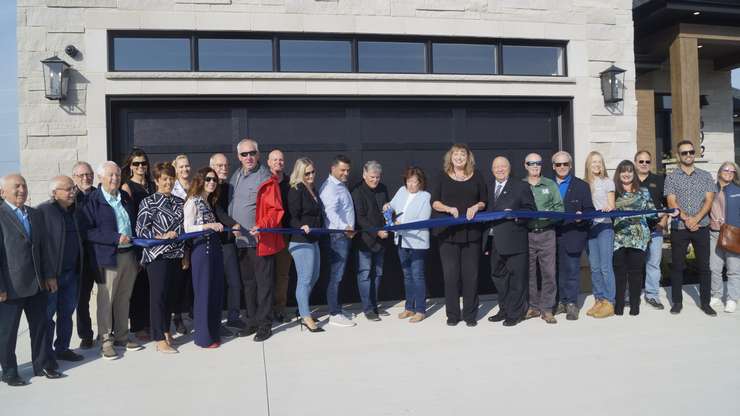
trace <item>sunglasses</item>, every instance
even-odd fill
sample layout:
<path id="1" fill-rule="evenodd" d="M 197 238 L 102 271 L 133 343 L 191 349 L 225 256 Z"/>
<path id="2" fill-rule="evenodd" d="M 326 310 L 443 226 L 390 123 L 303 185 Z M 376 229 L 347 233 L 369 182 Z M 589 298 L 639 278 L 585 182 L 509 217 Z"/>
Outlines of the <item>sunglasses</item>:
<path id="1" fill-rule="evenodd" d="M 204 179 L 204 180 L 206 183 L 211 182 L 217 182 L 218 179 L 216 177 L 210 176 L 206 176 Z"/>
<path id="2" fill-rule="evenodd" d="M 306 171 L 304 174 L 304 176 L 309 177 L 307 176 L 315 175 L 316 172 L 314 171 Z"/>
<path id="3" fill-rule="evenodd" d="M 560 162 L 558 163 L 554 163 L 552 164 L 556 167 L 568 167 L 570 166 L 570 162 Z"/>
<path id="4" fill-rule="evenodd" d="M 685 151 L 681 151 L 680 154 L 682 156 L 695 155 L 695 150 L 689 150 Z"/>
<path id="5" fill-rule="evenodd" d="M 134 167 L 146 167 L 148 164 L 149 163 L 145 161 L 142 161 L 138 162 L 131 162 L 131 166 Z"/>
<path id="6" fill-rule="evenodd" d="M 542 161 L 527 161 L 525 162 L 526 166 L 541 166 L 543 165 Z"/>
<path id="7" fill-rule="evenodd" d="M 728 168 L 725 168 L 721 170 L 722 172 L 727 173 L 734 173 L 732 174 L 736 173 L 736 170 Z"/>
<path id="8" fill-rule="evenodd" d="M 250 157 L 254 157 L 259 153 L 255 150 L 250 151 L 244 152 L 239 153 L 240 156 L 245 158 L 249 156 Z"/>
<path id="9" fill-rule="evenodd" d="M 647 165 L 651 164 L 651 161 L 649 160 L 638 160 L 637 163 L 643 165 L 641 164 L 645 164 Z"/>

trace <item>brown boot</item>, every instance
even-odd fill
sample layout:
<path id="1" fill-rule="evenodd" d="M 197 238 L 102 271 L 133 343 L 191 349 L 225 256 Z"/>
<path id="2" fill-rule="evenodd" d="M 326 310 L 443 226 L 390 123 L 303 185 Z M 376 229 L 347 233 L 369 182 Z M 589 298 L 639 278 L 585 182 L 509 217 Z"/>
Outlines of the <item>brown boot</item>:
<path id="1" fill-rule="evenodd" d="M 412 323 L 418 323 L 425 319 L 425 315 L 421 313 L 416 313 L 410 320 L 409 318 L 409 322 Z"/>
<path id="2" fill-rule="evenodd" d="M 414 312 L 408 311 L 409 310 L 404 310 L 402 313 L 398 314 L 398 318 L 401 319 L 405 319 L 414 316 Z"/>
<path id="3" fill-rule="evenodd" d="M 604 318 L 609 317 L 614 315 L 614 307 L 611 303 L 607 301 L 603 301 L 600 308 L 596 310 L 592 316 L 595 318 Z"/>
<path id="4" fill-rule="evenodd" d="M 594 313 L 600 308 L 603 301 L 604 300 L 597 300 L 591 308 L 587 311 L 587 315 L 590 316 L 594 316 Z"/>
<path id="5" fill-rule="evenodd" d="M 541 317 L 546 323 L 551 324 L 555 324 L 558 322 L 557 321 L 553 314 L 549 312 L 544 312 L 541 316 Z"/>
<path id="6" fill-rule="evenodd" d="M 533 308 L 529 308 L 526 314 L 524 320 L 540 317 L 541 314 L 539 310 Z"/>

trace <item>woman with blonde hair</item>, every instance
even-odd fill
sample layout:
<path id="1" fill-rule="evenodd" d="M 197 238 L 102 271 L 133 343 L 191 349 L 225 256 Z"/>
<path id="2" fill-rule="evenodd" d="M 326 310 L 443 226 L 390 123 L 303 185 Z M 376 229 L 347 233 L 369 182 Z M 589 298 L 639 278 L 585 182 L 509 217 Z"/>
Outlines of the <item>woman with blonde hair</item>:
<path id="1" fill-rule="evenodd" d="M 735 227 L 740 227 L 740 179 L 738 175 L 738 166 L 730 161 L 726 161 L 720 167 L 717 174 L 717 192 L 710 211 L 710 259 L 711 281 L 711 295 L 710 306 L 715 307 L 721 306 L 723 294 L 723 268 L 725 268 L 728 280 L 727 287 L 727 297 L 725 312 L 730 313 L 735 312 L 740 294 L 740 254 L 735 253 L 725 250 L 718 246 L 719 235 L 722 224 L 728 224 Z"/>
<path id="2" fill-rule="evenodd" d="M 587 249 L 591 273 L 592 287 L 595 302 L 591 309 L 587 310 L 587 315 L 597 318 L 604 318 L 614 315 L 615 295 L 615 277 L 613 267 L 613 258 L 614 232 L 611 219 L 607 218 L 595 218 L 589 231 Z M 615 182 L 607 176 L 607 172 L 603 157 L 598 151 L 592 151 L 587 156 L 585 166 L 585 180 L 590 186 L 592 198 L 595 209 L 604 212 L 615 210 Z"/>
<path id="3" fill-rule="evenodd" d="M 477 224 L 464 224 L 442 228 L 436 228 L 432 231 L 438 236 L 440 254 L 444 277 L 447 321 L 448 326 L 456 326 L 462 318 L 468 326 L 477 326 L 478 294 L 478 268 L 481 251 L 482 228 Z M 443 161 L 443 171 L 431 190 L 432 207 L 436 217 L 455 217 L 464 216 L 471 220 L 478 212 L 484 209 L 488 198 L 486 184 L 481 174 L 475 168 L 475 160 L 473 154 L 466 144 L 454 144 L 445 155 Z M 462 286 L 463 306 L 462 315 L 459 304 L 460 286 Z"/>
<path id="4" fill-rule="evenodd" d="M 289 213 L 289 227 L 302 229 L 303 234 L 291 234 L 288 250 L 294 260 L 297 274 L 296 297 L 301 328 L 305 327 L 311 332 L 323 332 L 324 330 L 318 326 L 311 314 L 309 300 L 312 289 L 319 277 L 320 267 L 320 254 L 317 235 L 309 233 L 314 228 L 321 228 L 323 223 L 322 217 L 323 207 L 315 188 L 316 170 L 312 161 L 307 158 L 298 158 L 295 163 L 290 178 L 287 202 L 287 209 Z"/>
<path id="5" fill-rule="evenodd" d="M 175 157 L 172 164 L 176 171 L 176 181 L 172 193 L 176 196 L 184 200 L 187 198 L 187 193 L 191 183 L 190 173 L 191 175 L 191 167 L 188 156 L 184 154 L 180 154 Z"/>

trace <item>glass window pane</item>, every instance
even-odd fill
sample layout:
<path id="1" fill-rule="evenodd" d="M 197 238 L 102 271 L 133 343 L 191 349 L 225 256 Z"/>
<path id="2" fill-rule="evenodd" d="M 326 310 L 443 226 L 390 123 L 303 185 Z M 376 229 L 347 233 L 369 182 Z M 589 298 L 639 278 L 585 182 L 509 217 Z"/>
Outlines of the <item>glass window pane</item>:
<path id="1" fill-rule="evenodd" d="M 133 71 L 191 71 L 191 51 L 189 38 L 128 38 L 120 37 L 113 40 L 114 59 L 114 70 Z"/>
<path id="2" fill-rule="evenodd" d="M 496 74 L 496 45 L 472 44 L 434 43 L 432 47 L 433 49 L 433 73 L 458 74 Z"/>
<path id="3" fill-rule="evenodd" d="M 280 71 L 305 72 L 351 72 L 352 68 L 351 59 L 351 41 L 339 40 L 334 41 L 316 40 L 280 40 Z"/>
<path id="4" fill-rule="evenodd" d="M 362 41 L 358 43 L 358 50 L 359 72 L 384 73 L 426 73 L 426 65 L 425 44 L 418 42 L 392 42 L 370 41 Z"/>
<path id="5" fill-rule="evenodd" d="M 204 71 L 272 71 L 272 41 L 268 39 L 202 39 L 198 39 L 198 54 L 199 70 Z"/>
<path id="6" fill-rule="evenodd" d="M 507 75 L 534 75 L 553 76 L 564 75 L 563 47 L 543 46 L 526 46 L 504 45 L 502 51 L 503 73 Z"/>

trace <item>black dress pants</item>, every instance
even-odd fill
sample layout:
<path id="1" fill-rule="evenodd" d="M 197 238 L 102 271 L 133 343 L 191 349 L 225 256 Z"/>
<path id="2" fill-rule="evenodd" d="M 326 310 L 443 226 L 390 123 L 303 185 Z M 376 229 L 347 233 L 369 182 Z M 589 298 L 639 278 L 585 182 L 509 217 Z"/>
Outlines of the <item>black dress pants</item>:
<path id="1" fill-rule="evenodd" d="M 257 249 L 253 247 L 247 248 L 238 248 L 239 265 L 247 311 L 247 325 L 250 327 L 265 327 L 270 328 L 272 324 L 272 312 L 274 300 L 274 256 L 257 256 Z"/>
<path id="2" fill-rule="evenodd" d="M 145 329 L 150 325 L 149 281 L 146 269 L 141 269 L 137 275 L 130 301 L 129 313 L 130 323 L 130 331 L 135 333 Z"/>
<path id="3" fill-rule="evenodd" d="M 619 315 L 623 313 L 625 305 L 625 291 L 628 283 L 629 290 L 630 312 L 633 313 L 639 312 L 640 296 L 643 284 L 645 273 L 646 252 L 635 248 L 628 248 L 622 247 L 615 251 L 613 255 L 613 266 L 615 274 L 616 297 L 615 302 L 615 313 Z"/>
<path id="4" fill-rule="evenodd" d="M 47 313 L 47 292 L 40 291 L 33 296 L 9 300 L 0 303 L 0 365 L 2 369 L 4 378 L 18 375 L 18 364 L 15 352 L 20 321 L 22 313 L 25 313 L 29 328 L 31 343 L 33 369 L 37 372 L 43 369 L 58 369 L 57 362 L 51 353 L 49 337 Z"/>
<path id="5" fill-rule="evenodd" d="M 440 242 L 439 247 L 444 279 L 446 307 L 446 313 L 448 320 L 459 321 L 461 318 L 467 322 L 476 321 L 479 303 L 478 294 L 478 275 L 481 247 L 479 242 L 456 243 L 448 242 Z M 461 315 L 459 299 L 462 291 L 463 307 Z"/>
<path id="6" fill-rule="evenodd" d="M 178 258 L 174 259 L 163 259 L 159 258 L 146 265 L 147 272 L 149 293 L 150 325 L 152 341 L 162 341 L 166 339 L 164 333 L 169 333 L 171 325 L 171 316 L 175 309 L 172 293 L 176 290 L 175 288 L 182 285 L 182 276 L 181 263 L 182 259 Z"/>
<path id="7" fill-rule="evenodd" d="M 528 273 L 529 265 L 527 252 L 519 253 L 508 255 L 501 255 L 493 245 L 490 254 L 491 277 L 498 294 L 499 306 L 505 318 L 511 320 L 518 320 L 523 319 L 526 314 L 528 307 Z"/>
<path id="8" fill-rule="evenodd" d="M 701 227 L 698 231 L 692 232 L 688 230 L 671 230 L 672 261 L 671 270 L 672 300 L 673 304 L 682 303 L 683 297 L 682 289 L 683 283 L 683 275 L 686 268 L 686 257 L 688 245 L 690 242 L 694 248 L 695 258 L 695 262 L 698 274 L 700 287 L 700 305 L 709 305 L 711 293 L 711 278 L 709 265 L 710 251 L 710 236 L 709 227 Z"/>
<path id="9" fill-rule="evenodd" d="M 80 339 L 93 339 L 94 334 L 93 332 L 90 311 L 90 302 L 92 289 L 95 283 L 95 279 L 98 273 L 97 267 L 90 262 L 94 253 L 86 247 L 85 252 L 86 263 L 83 268 L 80 280 L 79 296 L 76 314 L 76 319 L 77 333 Z"/>

